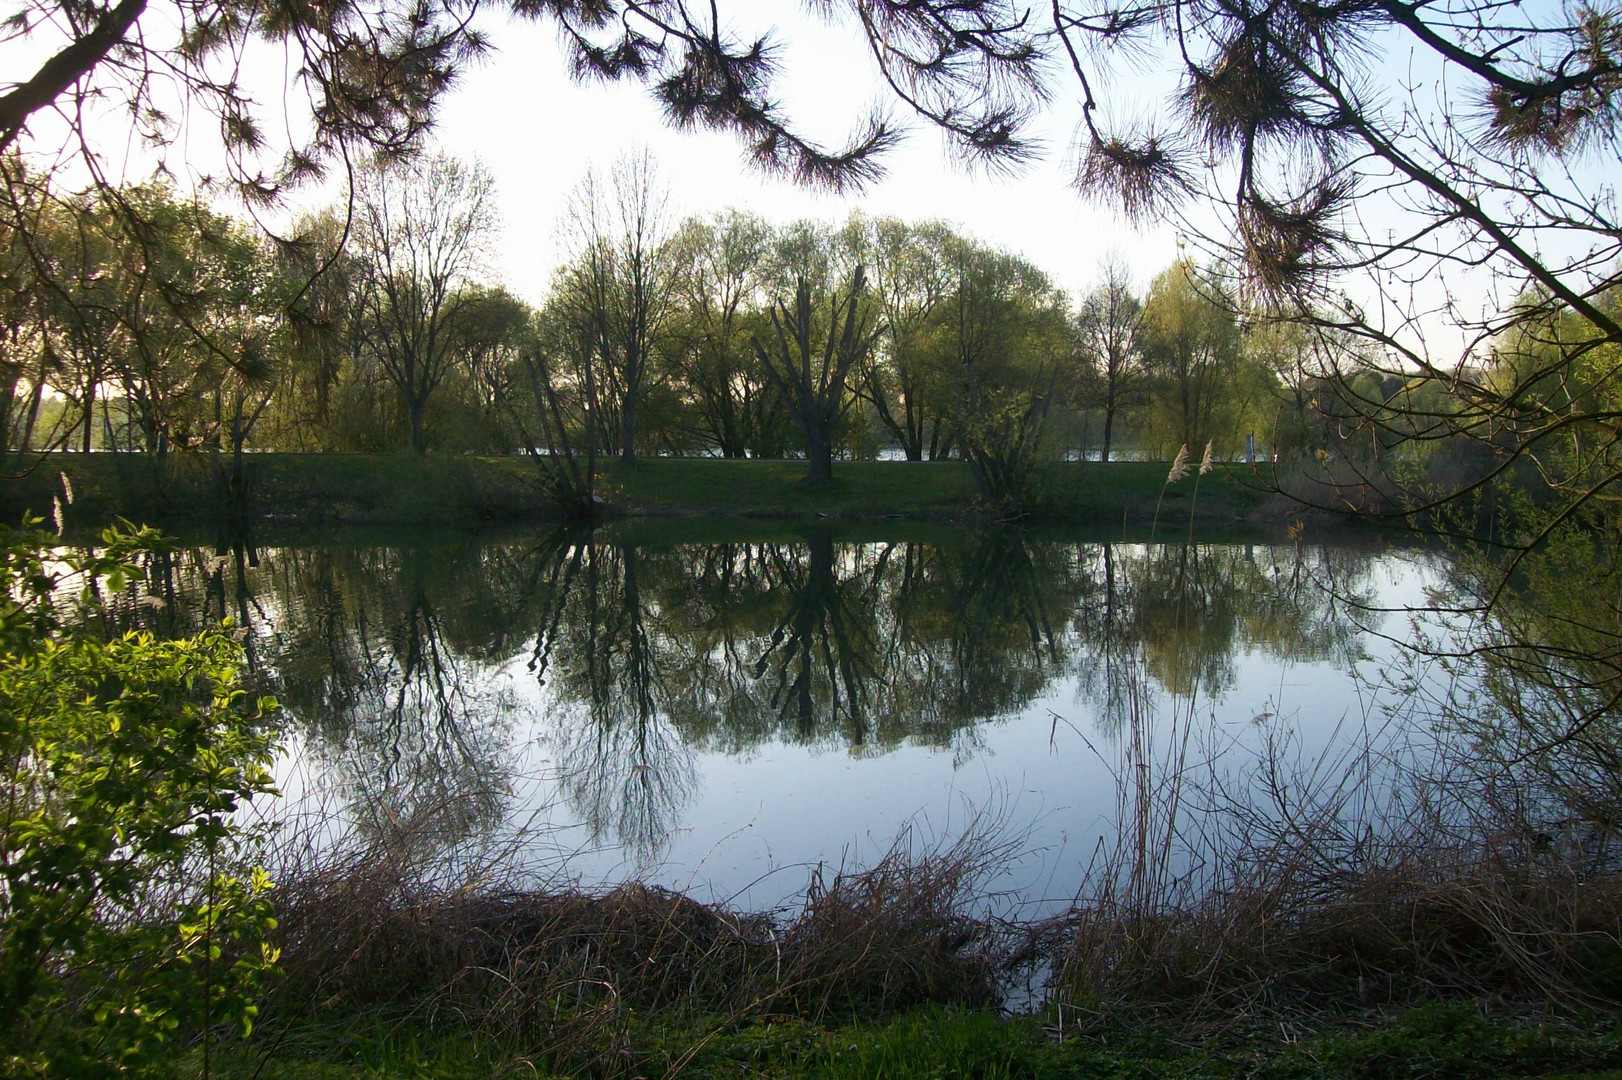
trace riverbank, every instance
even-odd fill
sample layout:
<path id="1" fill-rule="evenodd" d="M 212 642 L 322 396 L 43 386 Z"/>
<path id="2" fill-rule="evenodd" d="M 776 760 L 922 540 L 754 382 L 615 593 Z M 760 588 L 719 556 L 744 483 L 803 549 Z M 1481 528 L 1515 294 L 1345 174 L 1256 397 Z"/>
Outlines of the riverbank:
<path id="1" fill-rule="evenodd" d="M 413 846 L 366 848 L 280 879 L 277 908 L 281 972 L 250 1041 L 218 1044 L 211 1075 L 272 1080 L 454 1080 L 506 1076 L 539 1077 L 1016 1080 L 1506 1080 L 1510 1077 L 1622 1080 L 1622 1013 L 1617 1006 L 1622 878 L 1555 847 L 1521 866 L 1505 865 L 1506 852 L 1419 831 L 1368 843 L 1350 862 L 1335 858 L 1309 814 L 1305 833 L 1227 855 L 1235 885 L 1178 899 L 1153 865 L 1135 865 L 1130 880 L 1154 884 L 1145 895 L 1096 888 L 1065 915 L 1027 925 L 983 914 L 996 837 L 987 833 L 919 854 L 897 849 L 869 869 L 817 877 L 800 904 L 756 913 L 633 882 L 605 890 L 504 888 L 499 870 L 469 886 L 423 877 L 440 871 Z M 1000 1012 L 1023 971 L 1053 995 L 1033 1016 Z"/>
<path id="2" fill-rule="evenodd" d="M 816 489 L 804 484 L 804 462 L 650 457 L 631 462 L 606 462 L 603 492 L 611 513 L 630 517 L 962 521 L 988 521 L 965 462 L 852 461 L 836 463 L 832 482 Z M 553 518 L 558 510 L 545 498 L 534 463 L 523 458 L 393 454 L 256 454 L 249 457 L 250 519 L 263 524 L 470 525 Z M 1104 524 L 1188 523 L 1191 515 L 1210 523 L 1280 518 L 1286 511 L 1272 490 L 1271 466 L 1218 465 L 1206 477 L 1189 476 L 1167 487 L 1165 462 L 1050 462 L 1038 468 L 1033 484 L 1032 521 Z M 0 481 L 0 512 L 13 521 L 25 511 L 50 518 L 54 502 L 72 492 L 72 516 L 84 525 L 120 517 L 159 524 L 220 519 L 225 512 L 211 457 L 174 454 L 161 464 L 141 454 L 55 454 L 29 461 L 22 477 Z"/>
<path id="3" fill-rule="evenodd" d="M 646 1025 L 646 1045 L 656 1052 L 621 1075 L 717 1080 L 751 1077 L 767 1080 L 1315 1080 L 1506 1080 L 1514 1076 L 1557 1080 L 1622 1080 L 1622 1042 L 1615 1034 L 1573 1026 L 1554 1030 L 1527 1017 L 1488 1017 L 1473 1006 L 1441 1004 L 1384 1016 L 1371 1015 L 1360 1025 L 1315 1034 L 1289 1028 L 1202 1040 L 1148 1023 L 1064 1038 L 1055 1016 L 1007 1017 L 984 1011 L 927 1008 L 879 1022 L 823 1026 L 780 1016 L 709 1030 L 669 1030 Z M 231 1080 L 480 1080 L 505 1076 L 544 1077 L 565 1075 L 503 1047 L 463 1035 L 425 1036 L 373 1015 L 344 1026 L 296 1032 L 265 1060 L 240 1046 L 213 1061 L 213 1075 Z"/>

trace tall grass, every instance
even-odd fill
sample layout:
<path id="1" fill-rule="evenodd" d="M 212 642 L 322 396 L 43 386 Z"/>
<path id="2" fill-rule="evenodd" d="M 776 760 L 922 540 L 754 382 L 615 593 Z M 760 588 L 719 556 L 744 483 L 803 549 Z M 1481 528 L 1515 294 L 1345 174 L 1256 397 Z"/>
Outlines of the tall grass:
<path id="1" fill-rule="evenodd" d="M 548 880 L 537 881 L 519 838 L 487 846 L 459 840 L 451 853 L 433 837 L 432 815 L 421 814 L 402 828 L 340 838 L 330 835 L 331 807 L 314 806 L 302 822 L 284 829 L 279 855 L 278 934 L 284 977 L 261 1020 L 266 1055 L 278 1053 L 277 1036 L 357 1018 L 423 1031 L 462 1031 L 568 1074 L 632 1075 L 642 1066 L 649 1024 L 688 1027 L 698 1035 L 659 1069 L 678 1072 L 713 1036 L 753 1017 L 787 1015 L 818 1023 L 886 1016 L 925 1005 L 995 1006 L 1001 967 L 1011 952 L 1011 934 L 983 910 L 988 891 L 1020 850 L 990 818 L 981 818 L 950 840 L 927 842 L 907 832 L 868 868 L 813 874 L 803 897 L 783 911 L 746 913 L 638 882 L 591 889 L 568 879 L 566 865 Z"/>
<path id="2" fill-rule="evenodd" d="M 1075 1028 L 1152 1017 L 1199 1025 L 1298 1025 L 1308 1030 L 1369 1012 L 1452 999 L 1570 1012 L 1612 1006 L 1622 983 L 1622 869 L 1617 863 L 1613 823 L 1573 819 L 1560 798 L 1530 798 L 1532 785 L 1506 782 L 1501 760 L 1468 739 L 1445 739 L 1419 749 L 1397 721 L 1366 726 L 1332 759 L 1306 762 L 1293 759 L 1287 741 L 1268 741 L 1242 771 L 1224 771 L 1191 730 L 1191 707 L 1162 721 L 1159 757 L 1141 745 L 1131 750 L 1120 778 L 1120 842 L 1100 853 L 1072 910 L 1045 932 L 1063 945 L 1056 982 L 1059 1013 Z"/>

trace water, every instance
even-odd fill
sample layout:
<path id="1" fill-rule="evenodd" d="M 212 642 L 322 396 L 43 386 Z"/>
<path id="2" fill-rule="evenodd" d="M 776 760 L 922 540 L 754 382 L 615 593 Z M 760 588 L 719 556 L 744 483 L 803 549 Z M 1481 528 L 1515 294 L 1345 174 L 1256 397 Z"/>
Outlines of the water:
<path id="1" fill-rule="evenodd" d="M 510 879 L 600 884 L 635 877 L 755 909 L 793 901 L 814 873 L 871 863 L 898 840 L 924 847 L 991 820 L 1018 843 L 997 885 L 1013 910 L 1037 914 L 1065 905 L 1138 801 L 1193 769 L 1251 786 L 1257 763 L 1285 761 L 1300 772 L 1332 768 L 1350 751 L 1390 737 L 1381 682 L 1400 662 L 1408 617 L 1393 610 L 1421 605 L 1446 568 L 1437 554 L 1360 543 L 1146 543 L 992 531 L 914 529 L 887 536 L 712 525 L 573 534 L 343 534 L 317 542 L 177 550 L 160 569 L 169 607 L 138 612 L 173 631 L 229 615 L 243 626 L 254 678 L 284 703 L 283 805 L 320 818 L 320 839 L 410 834 L 446 856 L 495 845 Z"/>

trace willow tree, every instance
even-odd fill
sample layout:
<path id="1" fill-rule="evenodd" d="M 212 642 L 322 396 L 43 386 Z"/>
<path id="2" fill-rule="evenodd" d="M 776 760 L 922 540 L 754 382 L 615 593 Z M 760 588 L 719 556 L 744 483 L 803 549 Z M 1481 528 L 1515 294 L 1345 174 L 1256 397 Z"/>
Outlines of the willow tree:
<path id="1" fill-rule="evenodd" d="M 1180 259 L 1154 280 L 1144 305 L 1142 344 L 1145 362 L 1152 381 L 1151 433 L 1169 457 L 1181 445 L 1195 454 L 1225 431 L 1222 415 L 1231 403 L 1239 373 L 1240 337 L 1229 301 L 1191 264 Z"/>
<path id="2" fill-rule="evenodd" d="M 1073 391 L 1075 373 L 1064 298 L 1041 271 L 1021 258 L 958 238 L 949 247 L 950 292 L 934 318 L 938 356 L 953 396 L 950 409 L 953 437 L 970 466 L 981 499 L 997 513 L 1017 518 L 1029 511 L 1031 472 L 1045 445 L 1049 419 L 1059 398 Z"/>
<path id="3" fill-rule="evenodd" d="M 912 225 L 891 217 L 862 223 L 875 277 L 874 288 L 887 329 L 871 361 L 864 366 L 860 390 L 909 461 L 942 458 L 951 451 L 950 391 L 932 354 L 936 317 L 952 294 L 951 251 L 958 239 L 947 225 L 935 221 Z"/>
<path id="4" fill-rule="evenodd" d="M 729 210 L 711 219 L 691 219 L 683 223 L 672 239 L 675 303 L 669 332 L 676 345 L 669 362 L 670 375 L 682 388 L 695 417 L 694 425 L 701 440 L 725 457 L 739 459 L 773 444 L 784 419 L 776 390 L 755 362 L 749 338 L 757 326 L 765 268 L 773 237 L 772 226 L 751 213 Z"/>

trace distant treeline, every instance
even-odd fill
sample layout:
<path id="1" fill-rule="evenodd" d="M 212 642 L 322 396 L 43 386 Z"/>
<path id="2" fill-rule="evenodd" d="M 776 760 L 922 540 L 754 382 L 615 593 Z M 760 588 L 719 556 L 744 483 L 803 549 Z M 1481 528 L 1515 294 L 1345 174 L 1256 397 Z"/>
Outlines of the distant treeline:
<path id="1" fill-rule="evenodd" d="M 411 167 L 371 168 L 359 181 L 354 202 L 304 218 L 291 238 L 272 238 L 155 184 L 84 197 L 41 196 L 34 242 L 5 251 L 0 318 L 0 438 L 6 448 L 142 451 L 263 449 L 506 453 L 541 448 L 563 458 L 660 454 L 812 459 L 874 457 L 968 460 L 987 499 L 1015 503 L 1030 462 L 1046 457 L 1173 457 L 1182 446 L 1232 461 L 1250 453 L 1287 460 L 1348 452 L 1325 391 L 1333 343 L 1295 325 L 1244 312 L 1218 270 L 1179 260 L 1139 292 L 1122 264 L 1103 259 L 1099 285 L 1073 300 L 1028 260 L 970 239 L 946 224 L 854 216 L 845 223 L 773 223 L 742 210 L 674 221 L 645 156 L 582 182 L 558 231 L 565 260 L 544 297 L 518 298 L 494 281 L 487 251 L 498 230 L 490 176 L 480 167 L 432 156 Z M 1363 387 L 1377 399 L 1399 387 Z M 1378 439 L 1358 452 L 1383 453 Z"/>

